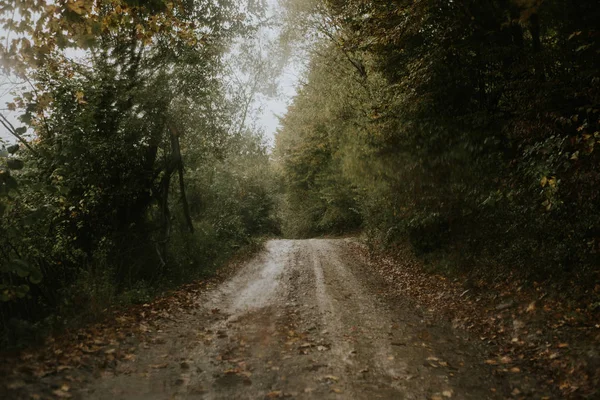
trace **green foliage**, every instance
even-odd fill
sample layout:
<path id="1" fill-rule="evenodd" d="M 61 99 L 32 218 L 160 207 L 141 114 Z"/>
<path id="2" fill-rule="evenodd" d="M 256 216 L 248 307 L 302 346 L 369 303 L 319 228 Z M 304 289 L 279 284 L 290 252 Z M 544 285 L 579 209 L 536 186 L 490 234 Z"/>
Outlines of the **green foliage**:
<path id="1" fill-rule="evenodd" d="M 351 76 L 334 81 L 328 71 L 328 66 L 314 59 L 309 77 L 309 84 L 302 88 L 282 122 L 283 128 L 277 137 L 275 153 L 279 172 L 283 177 L 286 191 L 282 208 L 283 232 L 289 236 L 305 237 L 317 234 L 335 232 L 339 233 L 358 228 L 362 222 L 358 209 L 356 185 L 341 173 L 345 160 L 344 145 L 342 137 L 346 131 L 352 129 L 352 120 L 348 118 L 354 112 L 352 103 L 345 97 L 336 97 L 334 93 L 338 90 L 345 90 L 344 84 L 352 81 Z"/>
<path id="2" fill-rule="evenodd" d="M 566 271 L 584 283 L 596 268 L 600 241 L 598 153 L 595 148 L 600 138 L 598 8 L 585 1 L 506 2 L 378 1 L 333 1 L 311 7 L 300 7 L 292 0 L 287 12 L 299 14 L 296 20 L 315 28 L 320 42 L 313 52 L 305 83 L 284 121 L 275 150 L 287 188 L 287 206 L 295 216 L 303 215 L 305 233 L 319 233 L 319 219 L 328 214 L 343 222 L 343 217 L 323 201 L 323 193 L 336 190 L 354 202 L 342 205 L 343 211 L 359 210 L 364 230 L 373 241 L 386 246 L 408 235 L 418 253 L 446 251 L 474 258 L 486 258 L 531 275 L 561 276 Z M 348 182 L 347 187 L 334 182 Z"/>
<path id="3" fill-rule="evenodd" d="M 23 127 L 14 128 L 3 114 L 0 122 L 21 144 L 0 150 L 0 310 L 3 331 L 11 329 L 7 321 L 16 319 L 61 324 L 66 320 L 98 315 L 109 306 L 120 301 L 142 302 L 156 291 L 212 271 L 240 248 L 253 242 L 253 237 L 275 232 L 269 159 L 259 135 L 241 127 L 234 134 L 228 127 L 239 122 L 239 99 L 228 97 L 223 62 L 228 44 L 237 36 L 255 29 L 247 23 L 260 15 L 260 8 L 246 18 L 240 14 L 242 3 L 229 1 L 143 2 L 119 0 L 96 1 L 80 0 L 40 8 L 39 2 L 25 0 L 15 3 L 0 0 L 0 21 L 15 33 L 0 46 L 6 71 L 30 82 L 7 108 L 19 113 Z M 76 60 L 65 48 L 77 49 Z"/>

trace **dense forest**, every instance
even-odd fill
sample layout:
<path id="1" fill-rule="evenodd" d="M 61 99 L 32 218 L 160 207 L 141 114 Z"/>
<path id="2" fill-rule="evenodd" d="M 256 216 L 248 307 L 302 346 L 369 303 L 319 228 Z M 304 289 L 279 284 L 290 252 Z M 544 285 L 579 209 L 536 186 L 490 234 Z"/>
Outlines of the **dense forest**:
<path id="1" fill-rule="evenodd" d="M 275 232 L 269 158 L 264 140 L 247 119 L 247 109 L 261 81 L 254 79 L 252 47 L 237 51 L 239 80 L 232 80 L 231 44 L 243 36 L 249 44 L 264 17 L 261 4 L 225 0 L 205 1 L 68 1 L 0 0 L 0 13 L 6 36 L 0 48 L 5 73 L 18 83 L 14 99 L 0 115 L 3 128 L 13 139 L 2 151 L 0 164 L 0 310 L 2 331 L 16 332 L 19 340 L 26 340 L 28 333 L 64 325 L 65 319 L 92 317 L 113 303 L 145 301 L 157 291 L 211 272 L 237 250 L 253 244 L 258 235 Z"/>
<path id="2" fill-rule="evenodd" d="M 532 0 L 488 1 L 335 1 L 287 2 L 290 37 L 313 31 L 308 40 L 313 44 L 306 78 L 282 123 L 275 152 L 277 166 L 285 180 L 283 232 L 294 237 L 363 230 L 374 249 L 409 241 L 415 252 L 445 268 L 468 273 L 481 270 L 494 278 L 515 272 L 525 278 L 577 282 L 578 288 L 592 288 L 598 281 L 598 254 L 600 250 L 599 154 L 594 145 L 600 143 L 600 62 L 599 31 L 600 9 L 595 1 Z"/>
<path id="3" fill-rule="evenodd" d="M 236 253 L 255 246 L 263 236 L 278 235 L 295 238 L 361 233 L 374 251 L 409 243 L 416 254 L 448 272 L 481 273 L 492 279 L 516 273 L 527 279 L 567 283 L 598 297 L 600 237 L 600 151 L 600 53 L 598 23 L 600 12 L 597 2 L 585 0 L 483 0 L 440 1 L 284 0 L 278 16 L 276 46 L 262 46 L 259 30 L 274 23 L 263 1 L 223 0 L 0 0 L 2 73 L 17 83 L 12 90 L 14 97 L 0 112 L 0 127 L 11 139 L 0 148 L 0 347 L 17 345 L 31 334 L 99 315 L 110 305 L 144 302 L 159 292 L 213 271 Z M 251 120 L 254 95 L 271 92 L 284 61 L 305 67 L 295 98 L 281 119 L 273 150 Z"/>

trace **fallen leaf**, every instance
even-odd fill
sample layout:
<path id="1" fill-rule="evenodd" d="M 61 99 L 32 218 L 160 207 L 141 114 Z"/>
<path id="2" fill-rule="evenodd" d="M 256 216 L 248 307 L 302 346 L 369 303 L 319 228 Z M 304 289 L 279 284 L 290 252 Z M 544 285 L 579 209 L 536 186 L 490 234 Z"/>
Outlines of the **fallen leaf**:
<path id="1" fill-rule="evenodd" d="M 451 390 L 446 390 L 442 392 L 442 394 L 444 397 L 451 398 L 453 394 L 453 391 Z"/>
<path id="2" fill-rule="evenodd" d="M 27 384 L 22 380 L 18 380 L 6 385 L 7 388 L 11 390 L 14 390 L 22 388 Z"/>
<path id="3" fill-rule="evenodd" d="M 240 370 L 239 368 L 235 368 L 233 369 L 229 369 L 222 372 L 227 375 L 237 374 L 241 371 Z"/>
<path id="4" fill-rule="evenodd" d="M 162 369 L 167 367 L 169 365 L 166 363 L 162 363 L 164 364 L 154 364 L 150 365 L 150 368 L 155 369 Z"/>
<path id="5" fill-rule="evenodd" d="M 54 395 L 60 398 L 71 398 L 72 396 L 71 394 L 67 392 L 60 389 L 57 389 L 52 392 Z"/>

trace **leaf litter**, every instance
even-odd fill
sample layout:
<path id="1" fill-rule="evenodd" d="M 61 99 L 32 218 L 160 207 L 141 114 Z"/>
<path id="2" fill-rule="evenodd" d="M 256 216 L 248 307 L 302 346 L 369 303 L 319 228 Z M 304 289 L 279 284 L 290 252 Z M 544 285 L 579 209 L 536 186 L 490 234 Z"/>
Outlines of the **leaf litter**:
<path id="1" fill-rule="evenodd" d="M 427 272 L 422 262 L 414 256 L 408 245 L 401 245 L 386 254 L 375 254 L 360 242 L 352 241 L 352 245 L 359 258 L 379 274 L 390 287 L 384 295 L 393 296 L 400 294 L 409 298 L 435 318 L 450 321 L 455 328 L 467 330 L 480 339 L 488 348 L 490 357 L 481 362 L 497 369 L 497 374 L 525 375 L 528 380 L 534 380 L 539 392 L 549 391 L 557 397 L 566 399 L 591 398 L 597 395 L 600 384 L 600 368 L 594 367 L 600 364 L 600 325 L 597 313 L 587 307 L 586 299 L 582 298 L 580 303 L 562 301 L 558 295 L 553 295 L 551 286 L 535 281 L 530 289 L 527 283 L 516 278 L 492 283 L 460 277 L 453 278 Z M 426 361 L 434 366 L 443 365 L 431 357 Z M 523 396 L 522 390 L 515 387 L 512 396 Z M 577 341 L 578 347 L 570 346 L 570 341 Z M 596 296 L 600 295 L 600 284 L 597 288 Z"/>

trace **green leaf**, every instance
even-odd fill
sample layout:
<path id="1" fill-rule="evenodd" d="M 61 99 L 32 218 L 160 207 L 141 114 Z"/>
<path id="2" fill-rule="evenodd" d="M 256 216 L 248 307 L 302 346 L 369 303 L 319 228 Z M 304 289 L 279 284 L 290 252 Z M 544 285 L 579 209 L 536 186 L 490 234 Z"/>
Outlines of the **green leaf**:
<path id="1" fill-rule="evenodd" d="M 16 159 L 10 159 L 7 161 L 7 165 L 9 169 L 15 170 L 19 170 L 23 169 L 24 165 L 23 161 Z"/>
<path id="2" fill-rule="evenodd" d="M 16 144 L 9 146 L 7 149 L 9 154 L 14 154 L 19 150 L 20 146 L 17 144 Z"/>
<path id="3" fill-rule="evenodd" d="M 34 210 L 22 218 L 22 222 L 23 226 L 29 226 L 33 225 L 43 219 L 47 214 L 47 210 L 41 207 L 35 210 Z"/>
<path id="4" fill-rule="evenodd" d="M 31 268 L 29 264 L 23 260 L 19 259 L 12 259 L 9 263 L 9 268 L 20 277 L 24 278 L 25 277 L 29 276 L 31 271 Z"/>
<path id="5" fill-rule="evenodd" d="M 32 112 L 26 112 L 19 117 L 19 120 L 24 123 L 27 124 L 31 123 L 33 116 Z"/>
<path id="6" fill-rule="evenodd" d="M 4 182 L 5 185 L 9 192 L 11 190 L 15 190 L 18 188 L 18 184 L 16 180 L 11 176 L 9 175 L 5 175 L 7 176 L 3 176 Z"/>
<path id="7" fill-rule="evenodd" d="M 30 289 L 30 287 L 29 286 L 24 284 L 25 285 L 21 285 L 15 288 L 15 291 L 18 298 L 24 298 L 28 293 Z"/>
<path id="8" fill-rule="evenodd" d="M 29 275 L 29 281 L 33 284 L 37 284 L 41 283 L 42 279 L 43 279 L 43 275 L 39 269 L 35 268 L 31 271 L 30 277 Z"/>

